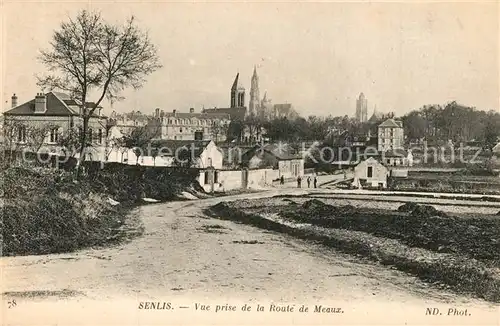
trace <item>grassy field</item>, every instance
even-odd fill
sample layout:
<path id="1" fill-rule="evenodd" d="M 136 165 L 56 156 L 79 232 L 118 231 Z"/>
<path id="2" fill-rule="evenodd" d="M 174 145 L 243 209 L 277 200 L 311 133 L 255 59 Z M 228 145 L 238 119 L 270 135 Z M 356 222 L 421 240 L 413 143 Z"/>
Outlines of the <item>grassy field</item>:
<path id="1" fill-rule="evenodd" d="M 286 233 L 300 238 L 318 241 L 337 250 L 394 267 L 412 274 L 428 282 L 460 292 L 474 295 L 493 302 L 500 302 L 500 219 L 498 215 L 476 214 L 457 216 L 438 211 L 434 207 L 409 203 L 401 205 L 396 209 L 378 209 L 358 207 L 351 205 L 329 205 L 318 199 L 310 199 L 299 202 L 294 198 L 281 197 L 268 199 L 221 203 L 213 207 L 207 212 L 215 217 L 235 220 L 270 230 Z"/>

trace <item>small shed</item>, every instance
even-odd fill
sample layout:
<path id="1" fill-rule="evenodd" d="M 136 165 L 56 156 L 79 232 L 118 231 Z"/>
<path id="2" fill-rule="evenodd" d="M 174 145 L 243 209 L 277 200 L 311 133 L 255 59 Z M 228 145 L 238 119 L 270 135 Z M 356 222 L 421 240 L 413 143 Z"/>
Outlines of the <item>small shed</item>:
<path id="1" fill-rule="evenodd" d="M 363 187 L 370 187 L 387 188 L 387 178 L 389 174 L 389 171 L 387 167 L 371 156 L 370 158 L 359 163 L 354 169 L 354 178 L 359 180 Z"/>

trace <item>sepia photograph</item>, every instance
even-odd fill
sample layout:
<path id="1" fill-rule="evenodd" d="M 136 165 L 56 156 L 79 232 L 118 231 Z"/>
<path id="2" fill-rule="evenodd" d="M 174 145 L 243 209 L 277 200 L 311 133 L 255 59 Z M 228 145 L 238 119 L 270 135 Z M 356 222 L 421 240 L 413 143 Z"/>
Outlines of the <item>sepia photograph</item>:
<path id="1" fill-rule="evenodd" d="M 500 136 L 499 3 L 495 1 L 466 2 L 408 1 L 248 1 L 4 0 L 0 6 L 2 38 L 0 136 L 0 279 L 1 325 L 500 325 Z"/>

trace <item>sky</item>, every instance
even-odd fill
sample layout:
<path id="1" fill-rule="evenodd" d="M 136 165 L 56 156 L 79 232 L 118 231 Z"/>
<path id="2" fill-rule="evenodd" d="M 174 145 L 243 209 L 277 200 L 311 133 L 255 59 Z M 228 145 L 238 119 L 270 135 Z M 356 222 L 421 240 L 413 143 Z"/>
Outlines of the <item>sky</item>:
<path id="1" fill-rule="evenodd" d="M 452 100 L 484 110 L 499 110 L 499 9 L 496 1 L 476 3 L 417 2 L 397 3 L 255 2 L 251 3 L 207 2 L 107 1 L 89 0 L 67 2 L 4 1 L 2 12 L 2 102 L 7 108 L 12 94 L 17 93 L 19 103 L 30 100 L 39 92 L 34 75 L 44 73 L 44 66 L 37 61 L 39 50 L 48 48 L 54 30 L 69 17 L 73 17 L 82 9 L 98 10 L 106 20 L 119 23 L 134 15 L 140 28 L 146 30 L 157 48 L 163 68 L 150 75 L 140 91 L 127 90 L 123 92 L 124 100 L 114 104 L 104 103 L 104 112 L 154 111 L 157 107 L 166 111 L 188 111 L 191 106 L 198 112 L 203 107 L 229 107 L 230 88 L 238 71 L 249 100 L 251 75 L 255 64 L 260 80 L 260 97 L 266 92 L 273 103 L 291 103 L 300 115 L 354 115 L 357 98 L 362 91 L 368 100 L 369 116 L 376 106 L 378 112 L 394 112 L 401 115 L 427 104 L 443 104 Z"/>

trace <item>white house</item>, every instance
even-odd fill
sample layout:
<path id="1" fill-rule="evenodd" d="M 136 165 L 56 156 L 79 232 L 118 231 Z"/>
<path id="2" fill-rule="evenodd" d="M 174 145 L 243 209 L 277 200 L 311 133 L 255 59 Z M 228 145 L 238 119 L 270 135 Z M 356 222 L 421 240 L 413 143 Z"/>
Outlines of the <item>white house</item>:
<path id="1" fill-rule="evenodd" d="M 387 178 L 389 174 L 388 168 L 375 159 L 371 157 L 366 160 L 359 163 L 354 169 L 354 179 L 359 181 L 362 186 L 387 188 Z"/>
<path id="2" fill-rule="evenodd" d="M 174 166 L 185 161 L 192 161 L 190 167 L 203 169 L 204 168 L 212 167 L 216 169 L 222 169 L 223 151 L 217 147 L 214 141 L 210 140 L 197 141 L 193 140 L 157 140 L 151 142 L 151 144 L 146 145 L 141 148 L 129 149 L 124 156 L 127 164 L 135 165 L 136 164 L 147 166 Z M 136 153 L 140 155 L 138 157 Z"/>

